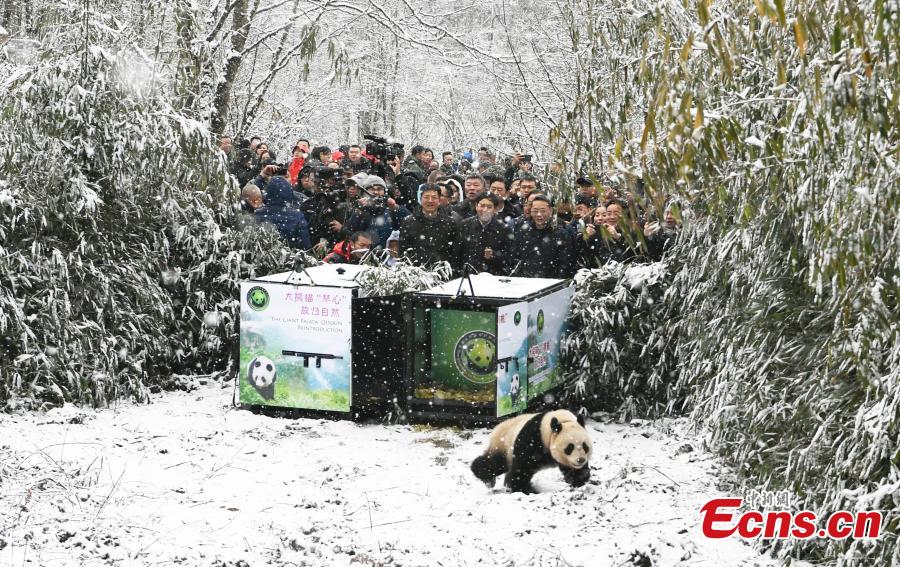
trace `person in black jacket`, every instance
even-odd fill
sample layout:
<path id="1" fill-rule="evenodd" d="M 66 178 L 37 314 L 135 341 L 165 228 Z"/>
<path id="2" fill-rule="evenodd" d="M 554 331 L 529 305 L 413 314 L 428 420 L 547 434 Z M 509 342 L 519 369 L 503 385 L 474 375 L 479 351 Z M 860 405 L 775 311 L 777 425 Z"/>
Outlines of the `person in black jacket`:
<path id="1" fill-rule="evenodd" d="M 551 222 L 553 214 L 552 204 L 548 198 L 542 195 L 536 195 L 531 199 L 530 219 L 517 227 L 514 240 L 514 259 L 516 263 L 512 275 L 527 277 L 552 278 L 569 278 L 573 273 L 573 257 L 571 235 L 565 227 L 554 228 Z"/>
<path id="2" fill-rule="evenodd" d="M 400 229 L 399 252 L 414 264 L 427 266 L 443 261 L 455 264 L 458 256 L 459 236 L 457 226 L 450 217 L 440 213 L 440 189 L 438 185 L 429 183 L 423 186 L 420 199 L 420 208 L 404 220 Z"/>
<path id="3" fill-rule="evenodd" d="M 462 271 L 467 263 L 480 272 L 488 272 L 495 275 L 505 275 L 508 270 L 509 252 L 511 248 L 511 232 L 508 227 L 496 219 L 495 211 L 499 203 L 499 198 L 489 192 L 483 192 L 473 199 L 475 210 L 475 216 L 463 220 L 459 226 L 461 242 L 458 267 Z"/>
<path id="4" fill-rule="evenodd" d="M 466 176 L 464 182 L 465 200 L 452 207 L 463 219 L 467 219 L 476 215 L 475 206 L 475 199 L 489 189 L 486 180 L 481 175 L 472 173 Z"/>

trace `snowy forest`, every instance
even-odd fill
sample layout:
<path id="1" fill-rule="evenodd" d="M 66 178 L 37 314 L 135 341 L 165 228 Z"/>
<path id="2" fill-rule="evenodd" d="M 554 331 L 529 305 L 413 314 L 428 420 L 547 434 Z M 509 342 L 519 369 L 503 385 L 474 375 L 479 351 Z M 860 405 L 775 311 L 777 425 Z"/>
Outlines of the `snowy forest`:
<path id="1" fill-rule="evenodd" d="M 882 510 L 885 530 L 878 540 L 771 539 L 764 550 L 779 560 L 844 565 L 900 565 L 900 100 L 900 4 L 890 0 L 514 0 L 474 3 L 385 0 L 109 0 L 103 3 L 0 0 L 0 405 L 4 412 L 46 411 L 68 402 L 100 408 L 121 400 L 147 402 L 151 393 L 180 388 L 193 376 L 235 375 L 239 281 L 289 269 L 293 254 L 272 231 L 248 231 L 237 221 L 239 190 L 215 144 L 222 133 L 238 139 L 261 133 L 281 155 L 301 136 L 333 146 L 371 133 L 456 152 L 486 146 L 502 155 L 529 152 L 551 193 L 566 198 L 577 175 L 597 171 L 637 187 L 652 204 L 674 196 L 685 228 L 678 244 L 639 277 L 620 263 L 578 273 L 565 355 L 568 401 L 586 410 L 611 412 L 623 420 L 687 416 L 746 488 L 790 491 L 799 510 Z M 419 275 L 386 279 L 408 290 L 446 274 Z"/>

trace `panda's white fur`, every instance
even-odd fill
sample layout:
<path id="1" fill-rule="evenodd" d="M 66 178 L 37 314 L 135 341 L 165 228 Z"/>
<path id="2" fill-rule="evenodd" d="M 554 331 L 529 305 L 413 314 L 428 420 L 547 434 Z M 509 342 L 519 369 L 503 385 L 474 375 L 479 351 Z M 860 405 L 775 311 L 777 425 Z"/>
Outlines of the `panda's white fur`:
<path id="1" fill-rule="evenodd" d="M 575 486 L 583 485 L 589 478 L 589 460 L 592 450 L 590 436 L 583 426 L 583 420 L 567 410 L 555 410 L 539 414 L 523 414 L 501 422 L 492 430 L 485 453 L 473 462 L 472 469 L 476 476 L 492 487 L 496 476 L 506 473 L 505 485 L 513 491 L 533 492 L 530 481 L 532 476 L 539 470 L 558 465 L 567 482 Z"/>

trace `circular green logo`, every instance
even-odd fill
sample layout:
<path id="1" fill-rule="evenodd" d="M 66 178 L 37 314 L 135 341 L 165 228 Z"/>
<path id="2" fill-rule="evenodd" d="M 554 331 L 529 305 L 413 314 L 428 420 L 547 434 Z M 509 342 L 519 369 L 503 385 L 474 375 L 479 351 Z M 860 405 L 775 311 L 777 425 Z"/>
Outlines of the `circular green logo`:
<path id="1" fill-rule="evenodd" d="M 542 332 L 544 325 L 545 320 L 543 310 L 539 310 L 537 318 L 537 328 L 539 333 Z"/>
<path id="2" fill-rule="evenodd" d="M 521 320 L 521 312 L 517 311 L 516 310 L 514 317 L 514 323 L 516 326 L 520 324 Z"/>
<path id="3" fill-rule="evenodd" d="M 269 294 L 265 288 L 257 286 L 250 289 L 247 295 L 247 303 L 254 311 L 261 311 L 267 308 L 269 304 Z"/>
<path id="4" fill-rule="evenodd" d="M 475 384 L 482 385 L 493 382 L 496 378 L 497 359 L 496 354 L 496 340 L 493 334 L 483 331 L 472 331 L 463 335 L 457 342 L 454 352 L 454 358 L 457 369 L 466 380 Z"/>

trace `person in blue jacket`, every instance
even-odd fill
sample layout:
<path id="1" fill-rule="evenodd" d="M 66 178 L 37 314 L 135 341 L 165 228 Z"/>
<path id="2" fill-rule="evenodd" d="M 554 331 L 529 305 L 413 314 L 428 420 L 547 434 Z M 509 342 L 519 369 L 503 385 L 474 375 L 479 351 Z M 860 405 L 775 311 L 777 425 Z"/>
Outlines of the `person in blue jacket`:
<path id="1" fill-rule="evenodd" d="M 292 248 L 307 249 L 311 247 L 309 228 L 306 218 L 302 212 L 290 206 L 294 198 L 293 192 L 289 181 L 281 176 L 274 176 L 268 183 L 266 194 L 262 207 L 257 209 L 254 216 L 258 222 L 272 224 L 286 243 Z"/>

